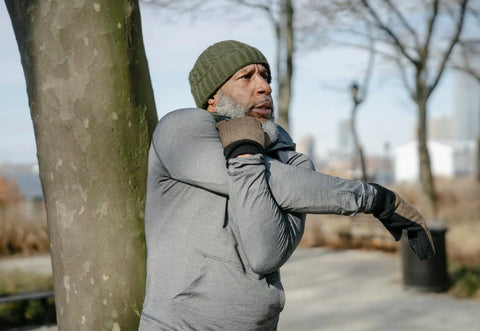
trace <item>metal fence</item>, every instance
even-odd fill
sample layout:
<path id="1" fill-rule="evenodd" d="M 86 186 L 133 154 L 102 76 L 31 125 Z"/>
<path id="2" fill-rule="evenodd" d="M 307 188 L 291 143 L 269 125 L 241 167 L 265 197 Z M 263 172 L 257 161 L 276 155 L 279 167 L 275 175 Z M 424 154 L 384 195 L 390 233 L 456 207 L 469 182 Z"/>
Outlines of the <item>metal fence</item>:
<path id="1" fill-rule="evenodd" d="M 50 290 L 50 291 L 24 292 L 6 296 L 0 296 L 0 304 L 4 304 L 15 303 L 20 304 L 21 314 L 22 319 L 19 324 L 23 325 L 27 322 L 26 317 L 25 311 L 30 301 L 39 301 L 43 308 L 44 316 L 44 321 L 43 321 L 45 325 L 55 323 L 55 320 L 52 320 L 52 316 L 55 316 L 55 312 L 53 308 L 48 303 L 48 299 L 54 297 L 54 292 Z"/>

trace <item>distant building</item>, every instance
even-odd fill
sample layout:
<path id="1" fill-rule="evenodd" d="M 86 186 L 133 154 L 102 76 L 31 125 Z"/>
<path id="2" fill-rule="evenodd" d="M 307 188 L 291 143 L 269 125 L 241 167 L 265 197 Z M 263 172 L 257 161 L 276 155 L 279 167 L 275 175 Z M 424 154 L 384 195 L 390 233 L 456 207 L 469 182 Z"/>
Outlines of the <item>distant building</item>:
<path id="1" fill-rule="evenodd" d="M 338 146 L 339 150 L 344 151 L 348 151 L 346 152 L 350 153 L 353 151 L 354 147 L 353 137 L 352 136 L 350 124 L 350 120 L 348 119 L 344 119 L 339 122 L 338 127 Z"/>
<path id="2" fill-rule="evenodd" d="M 427 144 L 431 161 L 432 174 L 437 177 L 446 177 L 450 178 L 458 176 L 473 174 L 475 173 L 475 167 L 476 145 L 474 140 L 466 140 L 462 141 L 452 140 L 429 140 Z M 394 149 L 394 167 L 395 181 L 415 181 L 419 180 L 419 165 L 418 144 L 415 142 L 410 142 Z"/>
<path id="3" fill-rule="evenodd" d="M 40 181 L 38 165 L 34 164 L 10 165 L 2 164 L 4 165 L 0 165 L 0 174 L 9 179 L 14 180 L 17 184 L 20 190 L 21 195 L 26 198 L 30 200 L 43 200 L 43 193 Z"/>
<path id="4" fill-rule="evenodd" d="M 455 87 L 455 112 L 454 116 L 455 132 L 455 139 L 462 140 L 467 140 L 476 139 L 480 129 L 480 84 L 473 78 L 465 73 L 460 72 L 456 72 L 455 75 L 456 82 Z"/>
<path id="5" fill-rule="evenodd" d="M 454 124 L 451 118 L 443 116 L 439 117 L 430 119 L 429 124 L 429 138 L 432 140 L 441 140 L 439 139 L 445 140 L 445 139 L 449 140 L 453 140 L 455 137 L 455 131 Z"/>
<path id="6" fill-rule="evenodd" d="M 300 153 L 304 154 L 308 156 L 314 161 L 315 161 L 315 150 L 314 137 L 311 135 L 307 135 L 299 140 L 296 145 L 296 150 Z"/>
<path id="7" fill-rule="evenodd" d="M 38 165 L 8 165 L 2 164 L 0 167 L 0 179 L 5 178 L 10 182 L 15 184 L 16 190 L 7 190 L 9 195 L 5 204 L 1 205 L 2 209 L 0 211 L 5 220 L 25 220 L 46 222 L 46 214 L 45 205 L 43 199 L 42 188 L 40 183 Z"/>

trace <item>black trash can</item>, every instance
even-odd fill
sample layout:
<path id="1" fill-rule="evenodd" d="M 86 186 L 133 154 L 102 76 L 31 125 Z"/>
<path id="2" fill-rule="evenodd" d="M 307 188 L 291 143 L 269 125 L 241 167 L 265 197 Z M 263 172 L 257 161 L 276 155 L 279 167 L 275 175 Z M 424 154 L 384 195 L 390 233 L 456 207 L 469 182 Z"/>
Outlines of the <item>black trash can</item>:
<path id="1" fill-rule="evenodd" d="M 450 284 L 447 268 L 445 241 L 445 236 L 447 228 L 442 225 L 434 224 L 429 227 L 436 250 L 436 254 L 434 258 L 429 260 L 420 260 L 409 246 L 407 232 L 403 233 L 401 241 L 402 264 L 403 278 L 403 284 L 406 289 L 414 289 L 422 291 L 435 292 L 441 292 L 445 291 L 449 288 Z"/>

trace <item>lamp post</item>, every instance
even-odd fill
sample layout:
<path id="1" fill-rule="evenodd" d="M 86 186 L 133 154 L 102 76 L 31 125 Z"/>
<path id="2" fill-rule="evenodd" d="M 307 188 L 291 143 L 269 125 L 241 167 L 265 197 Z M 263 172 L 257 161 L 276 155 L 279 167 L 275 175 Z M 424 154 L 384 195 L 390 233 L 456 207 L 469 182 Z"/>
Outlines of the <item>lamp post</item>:
<path id="1" fill-rule="evenodd" d="M 362 101 L 360 97 L 359 99 L 359 87 L 358 83 L 354 81 L 351 85 L 350 88 L 350 90 L 353 102 L 355 106 L 358 106 L 361 102 Z"/>

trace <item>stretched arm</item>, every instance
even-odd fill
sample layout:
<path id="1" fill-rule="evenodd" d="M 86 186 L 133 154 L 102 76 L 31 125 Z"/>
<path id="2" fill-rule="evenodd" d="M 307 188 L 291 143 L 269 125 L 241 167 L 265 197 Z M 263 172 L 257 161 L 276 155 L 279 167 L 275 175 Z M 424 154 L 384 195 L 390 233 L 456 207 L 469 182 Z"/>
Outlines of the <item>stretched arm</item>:
<path id="1" fill-rule="evenodd" d="M 433 244 L 424 221 L 420 214 L 401 198 L 385 199 L 381 197 L 394 194 L 365 183 L 352 181 L 330 176 L 308 169 L 304 169 L 266 157 L 264 163 L 266 168 L 265 177 L 273 197 L 282 210 L 293 213 L 309 213 L 313 214 L 328 213 L 351 215 L 359 212 L 374 213 L 398 241 L 398 229 L 406 229 L 412 246 L 421 259 L 433 256 L 434 252 Z M 170 113 L 159 122 L 152 141 L 153 154 L 157 157 L 173 179 L 227 196 L 230 190 L 230 186 L 223 156 L 223 150 L 213 116 L 205 111 L 197 109 L 184 109 Z M 154 160 L 150 164 L 161 164 Z"/>
<path id="2" fill-rule="evenodd" d="M 258 273 L 268 273 L 280 267 L 288 258 L 295 248 L 303 233 L 304 220 L 297 218 L 286 213 L 277 205 L 270 193 L 263 165 L 263 155 L 252 155 L 260 151 L 264 151 L 265 141 L 261 125 L 256 119 L 247 117 L 218 122 L 219 134 L 226 156 L 229 160 L 229 173 L 232 183 L 230 196 L 233 207 L 233 222 L 237 229 L 237 237 L 242 244 L 251 268 Z M 422 259 L 433 257 L 435 252 L 429 232 L 420 213 L 397 194 L 376 184 L 371 184 L 375 187 L 377 195 L 374 200 L 372 211 L 398 241 L 403 230 L 407 230 L 410 244 L 415 253 Z M 335 211 L 338 205 L 333 196 L 325 195 L 325 199 L 329 201 Z M 276 155 L 279 159 L 285 161 L 285 153 L 281 153 L 277 150 Z M 239 161 L 235 156 L 245 156 L 250 155 L 251 159 Z M 346 191 L 348 200 L 353 200 L 351 192 Z M 290 160 L 287 156 L 287 164 L 295 161 L 295 154 Z"/>
<path id="3" fill-rule="evenodd" d="M 153 137 L 152 147 L 172 178 L 226 196 L 230 194 L 230 186 L 222 147 L 219 138 L 214 117 L 205 111 L 197 109 L 182 109 L 166 115 L 159 123 Z M 289 212 L 300 213 L 325 213 L 350 214 L 369 211 L 372 207 L 375 191 L 373 187 L 368 184 L 341 179 L 316 172 L 310 169 L 304 169 L 266 157 L 264 162 L 266 170 L 265 177 L 274 198 L 281 209 Z"/>
<path id="4" fill-rule="evenodd" d="M 296 168 L 293 172 L 290 166 L 284 164 L 277 160 L 266 157 L 265 163 L 270 189 L 279 205 L 283 210 L 291 212 L 315 214 L 328 214 L 353 215 L 359 212 L 370 213 L 375 196 L 375 190 L 371 185 L 357 181 L 347 180 L 306 169 L 300 168 Z M 283 180 L 275 174 L 284 174 Z M 278 194 L 278 192 L 284 192 L 284 194 Z"/>

